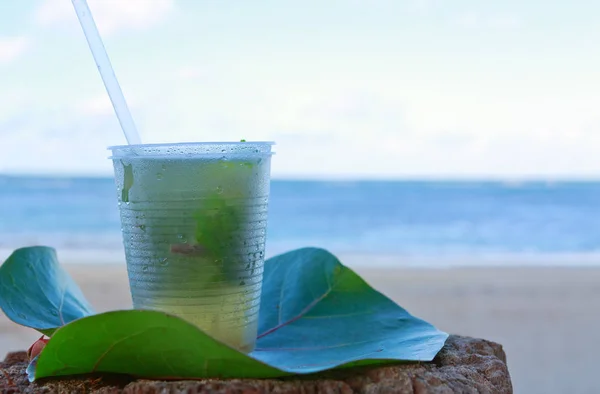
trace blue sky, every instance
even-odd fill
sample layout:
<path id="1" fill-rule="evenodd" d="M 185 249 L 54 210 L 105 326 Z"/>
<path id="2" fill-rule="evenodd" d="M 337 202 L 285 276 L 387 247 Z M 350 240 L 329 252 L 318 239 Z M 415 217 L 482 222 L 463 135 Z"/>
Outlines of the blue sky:
<path id="1" fill-rule="evenodd" d="M 596 177 L 600 172 L 600 50 L 599 1 L 383 0 L 220 0 L 88 0 L 144 142 L 227 140 L 273 140 L 278 144 L 272 172 L 275 177 L 361 178 L 432 177 Z M 17 0 L 0 2 L 0 173 L 112 174 L 105 147 L 125 142 L 69 0 Z"/>

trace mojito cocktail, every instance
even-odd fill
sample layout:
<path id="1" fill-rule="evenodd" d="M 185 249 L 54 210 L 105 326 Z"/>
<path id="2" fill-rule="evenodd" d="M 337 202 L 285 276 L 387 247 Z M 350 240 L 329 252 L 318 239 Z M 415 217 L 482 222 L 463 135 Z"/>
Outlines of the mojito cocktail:
<path id="1" fill-rule="evenodd" d="M 159 310 L 176 315 L 196 325 L 210 335 L 231 346 L 247 352 L 252 350 L 256 340 L 262 281 L 270 181 L 271 143 L 242 142 L 238 143 L 202 143 L 135 145 L 113 147 L 113 160 L 129 280 L 134 308 Z"/>

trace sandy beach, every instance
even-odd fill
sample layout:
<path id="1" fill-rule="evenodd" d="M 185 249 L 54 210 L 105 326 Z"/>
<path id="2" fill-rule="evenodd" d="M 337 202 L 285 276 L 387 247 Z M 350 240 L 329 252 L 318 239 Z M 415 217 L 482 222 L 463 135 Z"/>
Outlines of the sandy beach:
<path id="1" fill-rule="evenodd" d="M 540 394 L 561 393 L 597 393 L 595 357 L 600 350 L 600 343 L 596 336 L 600 329 L 600 319 L 596 313 L 600 308 L 600 268 L 463 268 L 441 269 L 389 269 L 354 268 L 373 286 L 403 306 L 413 314 L 429 321 L 447 332 L 484 338 L 501 343 L 506 351 L 516 393 Z M 65 266 L 98 311 L 130 307 L 125 266 L 121 264 L 66 264 Z M 0 320 L 0 352 L 25 349 L 39 336 L 35 331 L 17 326 L 2 316 Z"/>

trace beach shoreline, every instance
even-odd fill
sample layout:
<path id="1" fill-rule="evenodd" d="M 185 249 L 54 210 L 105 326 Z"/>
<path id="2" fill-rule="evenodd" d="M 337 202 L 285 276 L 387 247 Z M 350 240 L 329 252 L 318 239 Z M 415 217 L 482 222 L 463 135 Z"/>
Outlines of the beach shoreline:
<path id="1" fill-rule="evenodd" d="M 489 268 L 494 269 L 517 268 L 600 268 L 600 253 L 557 253 L 553 254 L 533 253 L 463 254 L 435 254 L 425 255 L 384 253 L 350 252 L 342 250 L 327 249 L 332 253 L 345 265 L 353 269 L 361 269 L 366 268 L 380 270 L 406 269 L 410 270 L 469 269 Z M 125 254 L 123 246 L 107 248 L 98 247 L 74 248 L 55 247 L 51 245 L 44 245 L 55 248 L 59 263 L 66 265 L 125 265 Z M 12 248 L 0 247 L 0 262 L 5 261 L 15 249 L 23 247 L 38 246 L 31 244 Z M 266 255 L 267 259 L 294 249 L 267 248 Z"/>

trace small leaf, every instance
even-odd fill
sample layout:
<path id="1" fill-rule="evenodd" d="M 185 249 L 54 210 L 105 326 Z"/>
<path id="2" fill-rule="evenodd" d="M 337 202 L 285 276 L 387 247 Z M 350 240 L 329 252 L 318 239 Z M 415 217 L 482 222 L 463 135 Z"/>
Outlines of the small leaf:
<path id="1" fill-rule="evenodd" d="M 44 349 L 37 362 L 36 378 L 95 372 L 111 372 L 149 378 L 262 378 L 311 373 L 333 368 L 396 361 L 431 361 L 442 347 L 448 336 L 422 320 L 416 318 L 371 287 L 355 273 L 341 264 L 333 255 L 321 249 L 305 248 L 272 258 L 266 262 L 259 326 L 257 349 L 249 355 L 243 354 L 217 341 L 196 327 L 179 318 L 160 312 L 135 310 L 110 312 L 79 319 L 57 330 Z"/>
<path id="2" fill-rule="evenodd" d="M 26 374 L 29 382 L 34 382 L 35 380 L 35 376 L 37 363 L 39 356 L 38 354 L 37 356 L 32 359 L 26 369 Z"/>
<path id="3" fill-rule="evenodd" d="M 53 248 L 37 246 L 18 249 L 12 253 L 0 268 L 0 307 L 10 320 L 21 325 L 33 328 L 48 336 L 52 334 L 57 328 L 76 319 L 90 315 L 94 313 L 92 308 L 84 297 L 80 289 L 60 266 Z"/>
<path id="4" fill-rule="evenodd" d="M 42 335 L 42 337 L 41 337 L 32 344 L 27 351 L 27 355 L 30 362 L 33 358 L 36 358 L 41 352 L 47 343 L 49 339 Z"/>

